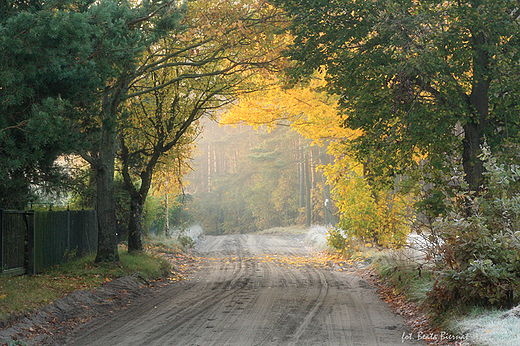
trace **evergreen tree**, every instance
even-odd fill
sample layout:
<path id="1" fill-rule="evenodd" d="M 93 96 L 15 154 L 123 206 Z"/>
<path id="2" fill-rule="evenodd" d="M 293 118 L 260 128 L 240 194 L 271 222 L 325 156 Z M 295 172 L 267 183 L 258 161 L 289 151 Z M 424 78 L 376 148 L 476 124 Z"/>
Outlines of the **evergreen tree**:
<path id="1" fill-rule="evenodd" d="M 50 185 L 56 186 L 63 182 L 64 176 L 54 161 L 61 154 L 71 152 L 77 139 L 73 125 L 80 111 L 93 101 L 98 84 L 92 77 L 95 66 L 87 60 L 92 51 L 91 26 L 85 13 L 78 10 L 89 1 L 67 2 L 54 6 L 44 1 L 3 1 L 0 6 L 0 64 L 2 68 L 0 75 L 0 208 L 24 208 L 34 197 L 35 186 Z"/>

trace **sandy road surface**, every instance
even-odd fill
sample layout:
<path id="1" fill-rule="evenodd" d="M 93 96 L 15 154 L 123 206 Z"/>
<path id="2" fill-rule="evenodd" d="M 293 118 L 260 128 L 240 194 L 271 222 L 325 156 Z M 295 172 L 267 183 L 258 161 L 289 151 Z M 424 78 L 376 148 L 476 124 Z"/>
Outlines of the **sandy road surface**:
<path id="1" fill-rule="evenodd" d="M 386 305 L 378 299 L 373 289 L 361 278 L 353 273 L 319 265 L 312 262 L 309 251 L 297 236 L 230 235 L 217 237 L 209 236 L 195 249 L 202 258 L 201 267 L 189 280 L 170 284 L 133 303 L 128 307 L 95 319 L 73 330 L 58 344 L 75 346 L 96 345 L 110 346 L 123 345 L 241 345 L 343 345 L 425 345 L 416 341 L 403 340 L 402 335 L 410 331 L 401 318 L 393 314 Z"/>

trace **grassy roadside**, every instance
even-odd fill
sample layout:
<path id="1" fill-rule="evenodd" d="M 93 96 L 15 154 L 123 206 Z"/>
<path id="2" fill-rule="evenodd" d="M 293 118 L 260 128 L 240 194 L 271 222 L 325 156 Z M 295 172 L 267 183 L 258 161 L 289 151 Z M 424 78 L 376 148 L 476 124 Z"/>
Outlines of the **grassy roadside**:
<path id="1" fill-rule="evenodd" d="M 378 287 L 379 296 L 398 314 L 404 317 L 414 330 L 413 337 L 418 338 L 418 332 L 427 337 L 431 335 L 440 339 L 442 335 L 450 337 L 464 337 L 465 340 L 442 340 L 429 340 L 430 345 L 487 346 L 520 345 L 520 307 L 509 310 L 487 309 L 478 306 L 464 309 L 460 308 L 454 308 L 439 315 L 434 316 L 428 312 L 427 300 L 428 294 L 432 289 L 435 280 L 432 271 L 428 269 L 428 263 L 420 259 L 425 255 L 408 248 L 396 250 L 382 250 L 364 246 L 362 242 L 352 243 L 355 248 L 342 254 L 348 258 L 354 256 L 362 259 L 368 266 L 359 272 L 369 281 Z M 307 235 L 306 240 L 310 245 L 333 252 L 326 244 L 326 235 L 327 227 L 319 226 L 310 229 Z"/>
<path id="2" fill-rule="evenodd" d="M 400 293 L 404 295 L 408 300 L 419 306 L 425 306 L 428 292 L 432 289 L 434 280 L 432 275 L 432 271 L 427 269 L 423 263 L 418 263 L 410 259 L 412 256 L 405 250 L 388 250 L 372 253 L 368 259 L 371 265 L 383 281 L 388 282 Z"/>
<path id="3" fill-rule="evenodd" d="M 49 269 L 42 274 L 8 277 L 10 276 L 0 276 L 0 327 L 11 320 L 37 310 L 72 292 L 80 290 L 90 290 L 116 278 L 139 273 L 141 277 L 149 281 L 155 280 L 171 274 L 171 263 L 159 254 L 169 251 L 172 253 L 180 251 L 178 247 L 158 247 L 151 243 L 147 243 L 147 251 L 136 253 L 128 253 L 124 248 L 120 246 L 120 262 L 100 264 L 94 263 L 94 255 L 83 257 Z"/>
<path id="4" fill-rule="evenodd" d="M 460 329 L 456 328 L 456 322 L 463 317 L 464 312 L 460 311 L 455 312 L 451 311 L 441 316 L 434 316 L 429 313 L 427 305 L 428 293 L 432 289 L 434 282 L 433 272 L 422 262 L 417 262 L 411 252 L 405 248 L 398 250 L 388 250 L 373 252 L 371 250 L 368 260 L 376 277 L 380 297 L 390 305 L 394 311 L 405 318 L 414 331 L 411 338 L 421 338 L 431 345 L 471 345 L 464 341 L 468 338 Z"/>
<path id="5" fill-rule="evenodd" d="M 431 271 L 415 262 L 410 260 L 406 254 L 406 250 L 384 250 L 386 251 L 371 252 L 368 260 L 380 282 L 380 296 L 400 314 L 407 318 L 415 329 L 415 333 L 428 333 L 439 337 L 441 332 L 453 337 L 460 337 L 458 343 L 441 342 L 434 340 L 429 344 L 440 345 L 463 345 L 486 346 L 520 345 L 520 307 L 509 310 L 488 309 L 476 306 L 467 310 L 455 309 L 436 316 L 428 314 L 427 303 L 427 294 L 433 288 L 434 278 Z"/>

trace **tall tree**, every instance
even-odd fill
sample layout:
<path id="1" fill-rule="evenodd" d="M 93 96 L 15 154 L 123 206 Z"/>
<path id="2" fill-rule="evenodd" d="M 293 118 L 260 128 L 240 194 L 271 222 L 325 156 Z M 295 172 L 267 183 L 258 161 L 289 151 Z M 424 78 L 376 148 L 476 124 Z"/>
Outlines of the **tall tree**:
<path id="1" fill-rule="evenodd" d="M 518 95 L 515 80 L 519 73 L 518 3 L 507 0 L 428 1 L 274 0 L 286 10 L 292 19 L 291 31 L 295 38 L 288 55 L 297 63 L 290 73 L 297 78 L 312 74 L 317 68 L 326 71 L 327 89 L 340 97 L 345 123 L 349 128 L 362 130 L 362 135 L 351 143 L 361 157 L 371 158 L 371 169 L 375 176 L 392 176 L 406 168 L 417 167 L 417 157 L 425 158 L 437 169 L 461 162 L 469 188 L 477 191 L 482 183 L 483 166 L 479 157 L 480 147 L 486 138 L 494 147 L 505 139 L 516 139 L 518 126 Z M 457 162 L 449 161 L 447 156 L 454 154 L 461 159 Z"/>
<path id="2" fill-rule="evenodd" d="M 146 50 L 151 48 L 162 38 L 170 34 L 177 26 L 182 9 L 175 6 L 175 1 L 143 1 L 139 2 L 127 1 L 106 0 L 95 3 L 88 8 L 89 18 L 95 30 L 92 34 L 95 47 L 89 58 L 99 68 L 102 86 L 97 95 L 97 100 L 86 113 L 82 123 L 83 133 L 91 144 L 87 149 L 83 146 L 78 148 L 81 155 L 91 166 L 95 174 L 97 191 L 96 200 L 99 227 L 98 238 L 98 250 L 96 261 L 101 262 L 118 260 L 116 233 L 116 224 L 114 184 L 115 161 L 117 149 L 117 141 L 123 101 L 128 95 L 128 91 L 132 82 L 149 72 L 150 66 L 141 64 L 141 58 Z"/>
<path id="3" fill-rule="evenodd" d="M 152 181 L 155 177 L 157 168 L 161 166 L 163 170 L 168 170 L 174 176 L 167 189 L 173 187 L 182 174 L 186 174 L 186 163 L 190 158 L 190 147 L 200 130 L 197 125 L 199 119 L 207 110 L 212 108 L 212 96 L 202 93 L 198 94 L 192 84 L 192 79 L 182 83 L 178 82 L 152 92 L 129 99 L 127 109 L 130 114 L 121 124 L 120 139 L 120 149 L 118 156 L 121 166 L 125 190 L 130 194 L 130 213 L 128 221 L 128 245 L 129 251 L 142 251 L 142 227 L 141 223 L 142 219 L 144 204 L 152 186 Z M 162 73 L 153 73 L 148 81 L 152 87 L 169 81 L 174 70 L 169 70 Z M 139 85 L 143 86 L 146 81 L 141 81 Z"/>
<path id="4" fill-rule="evenodd" d="M 177 30 L 170 33 L 148 49 L 141 60 L 138 70 L 144 72 L 132 80 L 125 98 L 133 105 L 132 112 L 139 119 L 139 125 L 122 130 L 121 141 L 123 172 L 126 187 L 132 199 L 129 228 L 129 250 L 141 250 L 141 217 L 144 204 L 150 188 L 155 167 L 165 155 L 189 135 L 190 126 L 200 118 L 230 103 L 238 92 L 253 88 L 248 80 L 252 74 L 265 69 L 275 68 L 280 55 L 276 43 L 272 25 L 282 20 L 278 10 L 260 1 L 243 0 L 240 7 L 237 3 L 198 1 L 190 2 Z M 144 141 L 134 140 L 141 137 Z"/>
<path id="5" fill-rule="evenodd" d="M 34 189 L 50 185 L 59 186 L 66 179 L 55 162 L 59 155 L 71 152 L 78 137 L 73 125 L 82 110 L 95 101 L 95 94 L 99 86 L 95 65 L 87 61 L 95 47 L 91 39 L 92 27 L 84 8 L 93 1 L 53 1 L 28 0 L 24 1 L 3 1 L 0 5 L 0 63 L 2 68 L 0 78 L 0 208 L 24 208 L 34 197 Z"/>

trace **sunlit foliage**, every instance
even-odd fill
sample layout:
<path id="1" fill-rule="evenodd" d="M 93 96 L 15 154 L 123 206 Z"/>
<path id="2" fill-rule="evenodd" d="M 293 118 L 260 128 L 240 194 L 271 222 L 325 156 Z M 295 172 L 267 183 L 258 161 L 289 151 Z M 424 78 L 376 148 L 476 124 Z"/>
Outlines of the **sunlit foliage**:
<path id="1" fill-rule="evenodd" d="M 283 124 L 288 124 L 296 131 L 321 146 L 326 146 L 335 159 L 333 163 L 319 166 L 332 186 L 332 192 L 340 217 L 339 226 L 346 231 L 336 230 L 336 241 L 330 241 L 334 247 L 342 247 L 353 237 L 382 246 L 396 246 L 404 244 L 407 231 L 405 216 L 407 201 L 396 193 L 384 188 L 373 186 L 366 178 L 365 165 L 349 153 L 349 143 L 360 135 L 361 131 L 353 131 L 344 126 L 344 118 L 338 108 L 338 98 L 330 95 L 322 91 L 325 84 L 324 74 L 319 73 L 312 76 L 308 84 L 300 85 L 287 89 L 283 88 L 280 81 L 275 78 L 269 79 L 261 79 L 260 84 L 270 86 L 265 90 L 252 94 L 244 95 L 240 102 L 226 112 L 221 119 L 221 124 L 234 123 L 243 123 L 257 127 L 261 124 L 265 124 L 270 128 Z"/>

